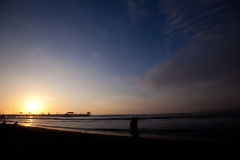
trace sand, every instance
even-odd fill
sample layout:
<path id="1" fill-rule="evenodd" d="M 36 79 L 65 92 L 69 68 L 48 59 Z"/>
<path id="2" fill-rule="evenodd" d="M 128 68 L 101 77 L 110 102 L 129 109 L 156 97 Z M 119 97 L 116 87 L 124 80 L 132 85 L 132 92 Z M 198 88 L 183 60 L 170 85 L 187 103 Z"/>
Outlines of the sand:
<path id="1" fill-rule="evenodd" d="M 0 125 L 1 149 L 0 153 L 8 156 L 9 157 L 33 157 L 44 158 L 48 157 L 55 158 L 73 158 L 77 159 L 86 158 L 108 158 L 110 157 L 115 159 L 140 158 L 144 158 L 151 159 L 155 157 L 161 158 L 166 157 L 170 158 L 175 156 L 193 159 L 192 155 L 199 157 L 211 156 L 214 158 L 224 156 L 238 156 L 238 142 L 234 143 L 223 143 L 200 141 L 173 140 L 140 138 L 136 139 L 129 137 L 114 136 L 82 133 L 76 132 L 62 131 L 32 127 L 17 126 L 11 125 Z"/>

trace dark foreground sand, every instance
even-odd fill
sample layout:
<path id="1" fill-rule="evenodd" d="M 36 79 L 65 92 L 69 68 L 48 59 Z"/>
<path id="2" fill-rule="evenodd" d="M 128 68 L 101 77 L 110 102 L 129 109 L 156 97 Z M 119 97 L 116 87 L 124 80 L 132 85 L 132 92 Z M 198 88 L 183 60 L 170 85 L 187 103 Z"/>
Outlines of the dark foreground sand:
<path id="1" fill-rule="evenodd" d="M 208 158 L 226 157 L 231 160 L 232 158 L 240 155 L 240 146 L 238 142 L 219 143 L 208 141 L 170 140 L 143 139 L 145 138 L 134 139 L 130 137 L 110 136 L 80 133 L 54 130 L 39 128 L 28 127 L 8 125 L 0 125 L 1 151 L 0 149 L 1 156 L 15 157 L 31 158 L 37 157 L 38 158 L 73 158 L 77 159 L 94 158 L 105 158 L 112 157 L 115 159 L 125 159 L 129 158 L 133 159 L 137 158 L 154 159 L 170 158 L 173 157 L 174 159 L 179 158 L 197 159 L 202 158 L 210 159 Z"/>

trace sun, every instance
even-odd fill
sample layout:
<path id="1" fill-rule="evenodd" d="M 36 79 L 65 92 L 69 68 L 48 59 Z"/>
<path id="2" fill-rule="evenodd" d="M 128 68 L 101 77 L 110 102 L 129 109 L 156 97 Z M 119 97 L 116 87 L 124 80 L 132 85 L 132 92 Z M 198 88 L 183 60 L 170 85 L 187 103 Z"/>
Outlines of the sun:
<path id="1" fill-rule="evenodd" d="M 30 100 L 27 104 L 26 108 L 27 106 L 27 111 L 32 113 L 36 113 L 40 111 L 42 107 L 42 105 L 41 101 L 37 100 Z"/>

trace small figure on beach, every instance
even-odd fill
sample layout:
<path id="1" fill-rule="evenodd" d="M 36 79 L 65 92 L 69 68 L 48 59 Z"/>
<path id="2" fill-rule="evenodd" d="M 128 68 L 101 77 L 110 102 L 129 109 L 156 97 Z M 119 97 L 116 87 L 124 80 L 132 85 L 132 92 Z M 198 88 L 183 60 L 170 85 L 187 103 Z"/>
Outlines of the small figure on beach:
<path id="1" fill-rule="evenodd" d="M 131 121 L 130 122 L 130 133 L 132 134 L 133 138 L 138 138 L 139 134 L 138 129 L 138 125 L 137 127 L 138 123 L 138 118 L 136 117 L 132 117 Z"/>
<path id="2" fill-rule="evenodd" d="M 18 125 L 18 121 L 17 120 L 14 124 L 14 126 L 17 126 Z"/>

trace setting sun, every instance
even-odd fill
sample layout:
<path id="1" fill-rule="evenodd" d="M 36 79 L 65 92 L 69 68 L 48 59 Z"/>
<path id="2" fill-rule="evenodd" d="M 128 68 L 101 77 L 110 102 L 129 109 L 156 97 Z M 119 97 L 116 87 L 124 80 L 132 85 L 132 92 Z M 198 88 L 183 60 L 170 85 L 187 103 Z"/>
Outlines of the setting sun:
<path id="1" fill-rule="evenodd" d="M 28 102 L 26 107 L 27 107 L 28 112 L 36 113 L 40 111 L 42 107 L 42 103 L 40 101 L 36 100 L 32 100 Z"/>

